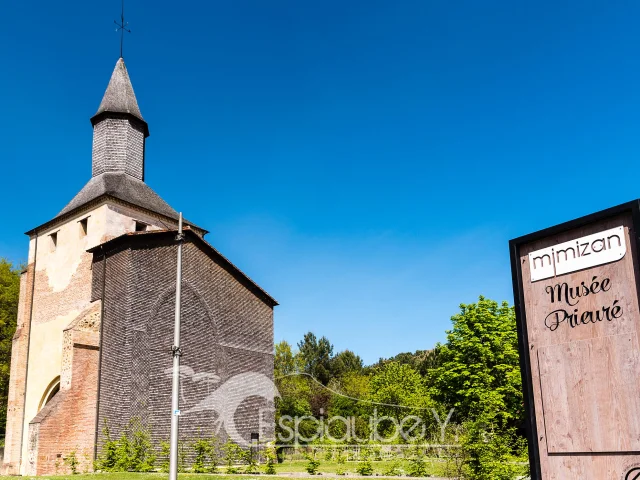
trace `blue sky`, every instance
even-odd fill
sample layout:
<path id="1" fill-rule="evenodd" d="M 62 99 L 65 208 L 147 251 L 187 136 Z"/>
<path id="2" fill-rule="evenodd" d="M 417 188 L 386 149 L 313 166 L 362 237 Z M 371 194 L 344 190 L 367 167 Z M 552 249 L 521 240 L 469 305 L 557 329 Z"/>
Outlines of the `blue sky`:
<path id="1" fill-rule="evenodd" d="M 125 60 L 151 135 L 147 143 L 146 181 L 173 206 L 210 231 L 209 240 L 282 303 L 276 310 L 276 339 L 297 342 L 308 329 L 330 338 L 337 350 L 351 348 L 369 362 L 401 352 L 429 348 L 443 339 L 459 304 L 473 302 L 479 294 L 512 302 L 508 239 L 640 196 L 640 28 L 639 2 L 385 1 L 308 1 L 146 2 L 127 0 L 126 13 L 133 33 L 125 38 Z M 120 2 L 32 1 L 3 3 L 3 26 L 0 30 L 2 113 L 0 120 L 4 215 L 0 233 L 0 254 L 18 262 L 26 258 L 27 230 L 52 218 L 89 179 L 91 172 L 91 115 L 95 113 L 119 53 L 119 38 L 112 23 L 120 14 Z"/>

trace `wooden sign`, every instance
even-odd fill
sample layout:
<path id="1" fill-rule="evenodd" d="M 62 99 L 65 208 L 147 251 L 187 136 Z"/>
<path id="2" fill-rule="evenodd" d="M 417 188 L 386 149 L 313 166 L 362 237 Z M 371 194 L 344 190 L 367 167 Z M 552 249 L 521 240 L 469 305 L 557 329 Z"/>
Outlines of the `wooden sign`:
<path id="1" fill-rule="evenodd" d="M 556 480 L 640 480 L 640 345 L 638 334 L 640 330 L 638 248 L 638 233 L 640 229 L 640 211 L 639 200 L 510 241 L 514 291 L 531 466 L 533 479 Z"/>

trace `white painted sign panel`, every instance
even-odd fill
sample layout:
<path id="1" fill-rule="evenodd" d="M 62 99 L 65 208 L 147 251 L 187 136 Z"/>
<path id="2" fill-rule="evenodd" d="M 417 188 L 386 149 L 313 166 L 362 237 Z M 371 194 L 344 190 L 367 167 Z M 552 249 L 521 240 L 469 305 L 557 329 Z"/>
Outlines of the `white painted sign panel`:
<path id="1" fill-rule="evenodd" d="M 532 282 L 620 260 L 626 253 L 626 245 L 623 226 L 614 228 L 579 238 L 529 253 L 529 262 Z"/>

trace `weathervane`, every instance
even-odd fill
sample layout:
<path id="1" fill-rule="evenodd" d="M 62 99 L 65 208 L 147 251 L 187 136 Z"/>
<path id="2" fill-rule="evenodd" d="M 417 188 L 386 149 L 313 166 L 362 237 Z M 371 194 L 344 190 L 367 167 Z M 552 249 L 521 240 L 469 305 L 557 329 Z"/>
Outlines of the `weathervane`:
<path id="1" fill-rule="evenodd" d="M 123 51 L 124 31 L 131 33 L 131 30 L 127 28 L 129 23 L 124 21 L 124 0 L 122 0 L 121 20 L 119 24 L 115 19 L 114 22 L 117 26 L 116 31 L 120 31 L 121 35 L 120 44 L 120 57 L 123 58 Z"/>

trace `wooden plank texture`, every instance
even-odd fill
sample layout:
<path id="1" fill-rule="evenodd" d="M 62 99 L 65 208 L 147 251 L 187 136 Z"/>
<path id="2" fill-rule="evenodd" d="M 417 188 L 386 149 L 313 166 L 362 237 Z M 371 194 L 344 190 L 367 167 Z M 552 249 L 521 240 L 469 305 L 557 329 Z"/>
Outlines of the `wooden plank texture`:
<path id="1" fill-rule="evenodd" d="M 640 464 L 640 354 L 639 349 L 640 317 L 637 286 L 638 266 L 631 214 L 624 214 L 522 245 L 519 250 L 530 358 L 542 477 L 546 479 L 570 480 L 575 479 L 609 480 L 623 478 L 632 464 Z M 624 226 L 627 253 L 621 260 L 548 279 L 531 282 L 528 253 L 618 226 Z M 558 286 L 565 284 L 574 295 L 558 297 Z M 593 292 L 584 293 L 594 285 Z M 575 295 L 577 288 L 583 295 Z"/>
<path id="2" fill-rule="evenodd" d="M 542 401 L 549 453 L 621 452 L 640 451 L 640 363 L 638 359 L 638 341 L 635 333 L 631 333 L 547 346 L 538 350 L 538 355 L 542 392 Z"/>

